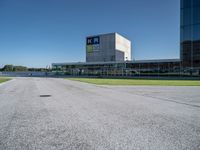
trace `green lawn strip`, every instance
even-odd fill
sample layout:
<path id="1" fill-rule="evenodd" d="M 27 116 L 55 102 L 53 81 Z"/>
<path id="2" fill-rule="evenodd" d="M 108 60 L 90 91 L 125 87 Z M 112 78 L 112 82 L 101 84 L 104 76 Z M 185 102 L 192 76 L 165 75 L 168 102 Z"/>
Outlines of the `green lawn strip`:
<path id="1" fill-rule="evenodd" d="M 200 80 L 160 80 L 154 79 L 156 80 L 146 79 L 105 79 L 87 78 L 68 78 L 66 79 L 77 81 L 88 83 L 100 85 L 147 85 L 164 86 L 200 86 Z"/>
<path id="2" fill-rule="evenodd" d="M 2 83 L 10 80 L 12 79 L 8 78 L 0 77 L 0 83 Z"/>

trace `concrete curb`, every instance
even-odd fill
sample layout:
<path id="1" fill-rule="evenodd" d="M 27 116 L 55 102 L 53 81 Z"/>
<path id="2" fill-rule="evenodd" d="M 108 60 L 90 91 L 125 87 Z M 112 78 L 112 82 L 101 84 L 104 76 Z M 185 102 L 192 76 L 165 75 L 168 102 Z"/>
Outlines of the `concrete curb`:
<path id="1" fill-rule="evenodd" d="M 11 80 L 1 83 L 0 82 L 0 87 L 11 82 L 15 81 L 17 79 L 11 79 Z"/>

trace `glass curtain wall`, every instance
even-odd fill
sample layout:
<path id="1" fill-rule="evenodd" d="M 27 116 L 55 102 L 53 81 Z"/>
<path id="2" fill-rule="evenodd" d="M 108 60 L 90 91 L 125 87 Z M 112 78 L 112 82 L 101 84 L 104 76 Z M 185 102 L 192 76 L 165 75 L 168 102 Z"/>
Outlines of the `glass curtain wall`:
<path id="1" fill-rule="evenodd" d="M 199 67 L 200 67 L 200 0 L 181 0 L 181 58 L 183 66 L 184 67 L 192 69 Z"/>

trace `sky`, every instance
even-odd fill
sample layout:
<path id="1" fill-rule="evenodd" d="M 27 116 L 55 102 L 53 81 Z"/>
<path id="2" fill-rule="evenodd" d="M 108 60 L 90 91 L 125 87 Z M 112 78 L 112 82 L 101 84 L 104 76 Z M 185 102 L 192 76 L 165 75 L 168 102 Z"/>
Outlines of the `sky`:
<path id="1" fill-rule="evenodd" d="M 86 36 L 106 33 L 117 32 L 131 40 L 132 44 L 132 58 L 136 60 L 157 59 L 164 59 L 179 58 L 180 20 L 180 11 L 179 0 L 0 0 L 0 67 L 6 64 L 21 65 L 32 67 L 45 67 L 52 64 L 50 63 L 69 62 L 85 62 L 85 40 Z"/>

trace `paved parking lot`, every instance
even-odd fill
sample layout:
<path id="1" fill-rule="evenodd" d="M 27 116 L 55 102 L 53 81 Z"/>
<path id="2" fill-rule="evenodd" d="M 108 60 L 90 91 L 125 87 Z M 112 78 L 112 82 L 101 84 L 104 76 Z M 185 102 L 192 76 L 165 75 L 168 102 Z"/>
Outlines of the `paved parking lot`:
<path id="1" fill-rule="evenodd" d="M 98 150 L 128 150 L 139 149 L 143 150 L 147 149 L 154 150 L 179 150 L 183 149 L 196 150 L 200 150 L 200 87 L 175 87 L 141 86 L 129 86 L 125 87 L 119 86 L 99 86 L 61 79 L 45 78 L 17 78 L 0 86 L 0 149 L 3 150 L 62 150 L 78 149 L 87 150 L 93 149 Z"/>

